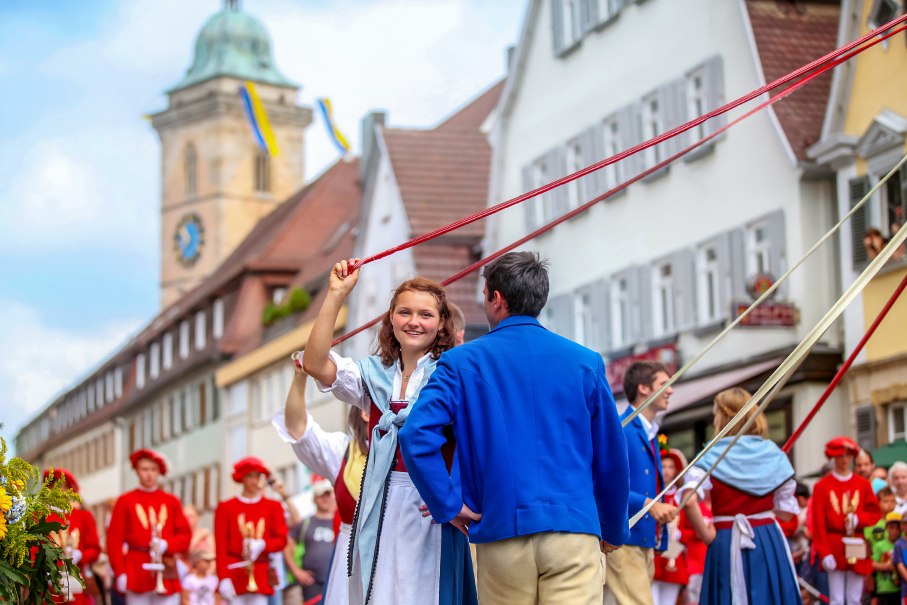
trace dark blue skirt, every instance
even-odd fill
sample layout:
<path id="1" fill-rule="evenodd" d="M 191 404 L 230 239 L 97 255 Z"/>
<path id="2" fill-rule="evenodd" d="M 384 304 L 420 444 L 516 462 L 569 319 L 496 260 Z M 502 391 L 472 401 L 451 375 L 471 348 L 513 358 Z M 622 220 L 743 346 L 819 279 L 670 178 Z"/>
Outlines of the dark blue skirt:
<path id="1" fill-rule="evenodd" d="M 444 523 L 442 527 L 440 583 L 439 605 L 478 605 L 470 548 L 466 536 L 449 523 Z"/>
<path id="2" fill-rule="evenodd" d="M 748 601 L 750 605 L 802 605 L 799 587 L 786 546 L 785 538 L 776 523 L 753 528 L 756 548 L 752 550 L 742 549 L 743 565 L 747 588 Z M 731 578 L 731 529 L 720 529 L 707 551 L 700 604 L 705 605 L 732 605 Z"/>

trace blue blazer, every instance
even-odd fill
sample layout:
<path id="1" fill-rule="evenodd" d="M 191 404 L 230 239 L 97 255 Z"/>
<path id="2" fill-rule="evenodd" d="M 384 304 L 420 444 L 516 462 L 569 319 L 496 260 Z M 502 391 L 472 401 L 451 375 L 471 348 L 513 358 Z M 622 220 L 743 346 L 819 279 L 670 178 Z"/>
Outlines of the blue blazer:
<path id="1" fill-rule="evenodd" d="M 443 353 L 428 384 L 423 388 L 399 434 L 402 454 L 411 478 L 436 521 L 447 522 L 459 513 L 463 503 L 483 515 L 481 521 L 470 525 L 470 541 L 480 543 L 542 532 L 590 533 L 618 546 L 629 538 L 628 521 L 629 470 L 626 445 L 601 355 L 544 329 L 533 317 L 512 315 L 478 340 Z M 448 475 L 440 449 L 445 440 L 442 430 L 452 424 L 456 440 L 461 482 L 457 483 Z"/>
<path id="2" fill-rule="evenodd" d="M 629 517 L 633 516 L 644 507 L 647 498 L 655 498 L 659 492 L 656 483 L 663 488 L 664 484 L 662 474 L 660 452 L 656 442 L 654 451 L 648 438 L 641 420 L 638 416 L 624 428 L 628 451 L 630 474 Z M 663 550 L 667 549 L 667 532 L 663 530 L 661 542 L 656 545 L 656 522 L 647 512 L 630 531 L 630 538 L 627 543 L 634 546 Z M 629 406 L 621 416 L 621 421 L 634 411 Z"/>

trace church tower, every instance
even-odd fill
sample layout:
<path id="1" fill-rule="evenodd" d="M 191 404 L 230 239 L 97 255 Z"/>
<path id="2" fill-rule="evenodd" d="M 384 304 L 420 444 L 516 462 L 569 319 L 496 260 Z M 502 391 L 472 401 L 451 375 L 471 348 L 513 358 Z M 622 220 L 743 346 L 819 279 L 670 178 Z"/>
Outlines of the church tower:
<path id="1" fill-rule="evenodd" d="M 194 59 L 184 78 L 168 92 L 168 107 L 150 118 L 161 140 L 162 163 L 161 246 L 161 307 L 169 306 L 216 269 L 255 226 L 257 222 L 303 185 L 303 132 L 311 121 L 311 109 L 295 103 L 299 87 L 281 74 L 273 62 L 268 32 L 258 20 L 238 9 L 238 0 L 226 0 L 223 9 L 209 19 L 197 36 Z M 271 157 L 259 148 L 246 116 L 239 90 L 246 81 L 253 82 L 269 120 L 279 152 Z"/>

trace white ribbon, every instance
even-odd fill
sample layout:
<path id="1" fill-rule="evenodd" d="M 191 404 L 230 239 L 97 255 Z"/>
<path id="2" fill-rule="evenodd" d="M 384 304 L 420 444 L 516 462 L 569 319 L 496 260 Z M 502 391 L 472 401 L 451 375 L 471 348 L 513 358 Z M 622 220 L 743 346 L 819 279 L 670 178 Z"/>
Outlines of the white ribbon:
<path id="1" fill-rule="evenodd" d="M 755 535 L 750 519 L 759 519 L 774 518 L 774 514 L 771 510 L 766 512 L 749 515 L 738 514 L 734 516 L 717 516 L 713 518 L 713 523 L 732 522 L 731 549 L 731 572 L 730 576 L 732 599 L 732 605 L 749 605 L 748 601 L 746 580 L 744 571 L 742 550 L 753 550 L 757 548 L 754 539 Z"/>

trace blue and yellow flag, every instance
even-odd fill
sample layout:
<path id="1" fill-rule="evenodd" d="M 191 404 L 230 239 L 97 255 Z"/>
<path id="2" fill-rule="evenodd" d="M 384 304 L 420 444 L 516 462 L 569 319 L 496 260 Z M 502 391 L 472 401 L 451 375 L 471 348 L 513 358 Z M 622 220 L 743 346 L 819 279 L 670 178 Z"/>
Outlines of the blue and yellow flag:
<path id="1" fill-rule="evenodd" d="M 254 136 L 260 148 L 271 156 L 278 156 L 278 147 L 265 110 L 257 93 L 253 82 L 246 81 L 239 91 Z"/>
<path id="2" fill-rule="evenodd" d="M 350 147 L 348 141 L 336 126 L 333 119 L 331 101 L 327 98 L 322 98 L 317 100 L 317 104 L 323 119 L 325 126 L 332 141 L 342 155 L 348 153 Z"/>

